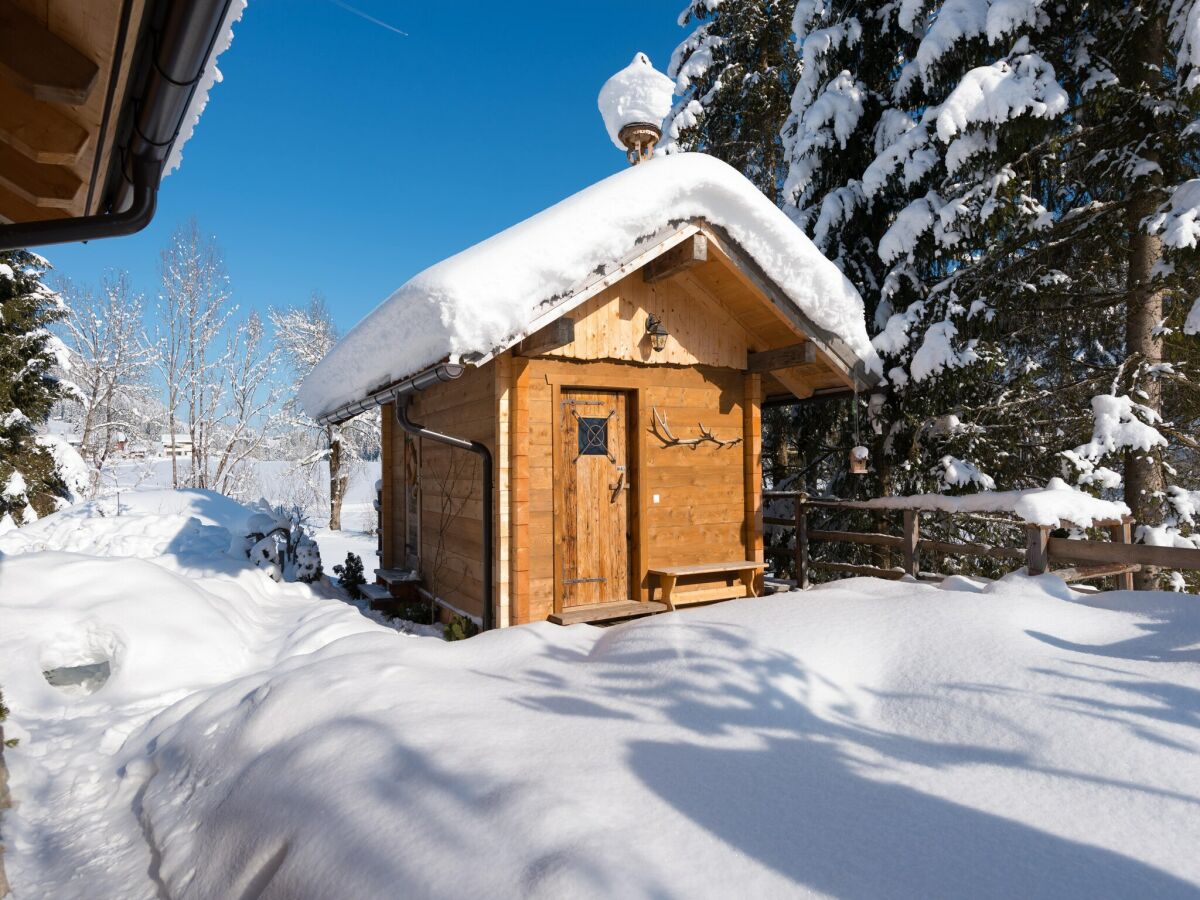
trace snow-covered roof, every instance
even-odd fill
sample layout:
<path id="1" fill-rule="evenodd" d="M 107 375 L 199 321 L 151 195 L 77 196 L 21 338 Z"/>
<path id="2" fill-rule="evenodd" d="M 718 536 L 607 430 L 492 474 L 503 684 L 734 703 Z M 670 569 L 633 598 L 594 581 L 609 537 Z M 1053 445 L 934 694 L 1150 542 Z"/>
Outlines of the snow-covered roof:
<path id="1" fill-rule="evenodd" d="M 441 361 L 494 354 L 518 342 L 555 307 L 564 303 L 596 272 L 613 266 L 647 237 L 693 218 L 721 227 L 730 239 L 808 320 L 841 341 L 867 371 L 881 372 L 881 364 L 867 336 L 862 298 L 837 267 L 820 253 L 802 231 L 737 171 L 711 156 L 693 153 L 667 155 L 621 171 L 534 216 L 423 271 L 405 283 L 357 325 L 306 378 L 298 395 L 305 410 L 316 418 Z"/>

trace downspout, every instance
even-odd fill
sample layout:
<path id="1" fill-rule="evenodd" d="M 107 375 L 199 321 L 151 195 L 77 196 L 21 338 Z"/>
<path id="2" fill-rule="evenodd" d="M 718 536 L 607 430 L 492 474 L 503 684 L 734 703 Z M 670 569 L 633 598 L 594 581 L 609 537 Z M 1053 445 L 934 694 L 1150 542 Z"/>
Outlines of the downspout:
<path id="1" fill-rule="evenodd" d="M 483 605 L 482 628 L 485 632 L 493 628 L 493 496 L 493 461 L 491 451 L 482 443 L 440 433 L 413 422 L 408 415 L 409 397 L 400 396 L 395 399 L 395 420 L 404 431 L 411 435 L 423 437 L 442 444 L 476 454 L 481 458 L 483 467 L 483 513 L 482 517 L 483 545 L 482 561 L 483 565 Z"/>

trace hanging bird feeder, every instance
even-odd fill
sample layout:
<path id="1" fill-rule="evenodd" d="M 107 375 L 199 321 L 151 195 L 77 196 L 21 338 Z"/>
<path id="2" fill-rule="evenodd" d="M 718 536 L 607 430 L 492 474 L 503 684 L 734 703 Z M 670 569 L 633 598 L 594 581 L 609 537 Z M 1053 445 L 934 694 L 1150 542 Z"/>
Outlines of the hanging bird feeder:
<path id="1" fill-rule="evenodd" d="M 866 474 L 868 470 L 869 451 L 867 447 L 860 445 L 851 448 L 849 456 L 850 470 L 851 474 L 859 475 Z"/>
<path id="2" fill-rule="evenodd" d="M 855 444 L 849 451 L 849 473 L 856 475 L 862 475 L 868 472 L 869 453 L 868 448 L 860 443 L 858 424 L 858 386 L 856 381 L 852 408 L 853 422 L 853 432 Z"/>

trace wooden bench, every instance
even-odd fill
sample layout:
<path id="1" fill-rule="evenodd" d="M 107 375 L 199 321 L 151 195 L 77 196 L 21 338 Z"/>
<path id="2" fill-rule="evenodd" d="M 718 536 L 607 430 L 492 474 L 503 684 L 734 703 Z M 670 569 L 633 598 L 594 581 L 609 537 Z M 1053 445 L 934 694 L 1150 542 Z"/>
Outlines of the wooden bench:
<path id="1" fill-rule="evenodd" d="M 692 565 L 649 567 L 648 572 L 652 579 L 650 585 L 652 601 L 655 585 L 660 589 L 659 601 L 665 604 L 669 610 L 674 610 L 677 603 L 693 603 L 756 596 L 755 579 L 766 567 L 764 563 L 748 560 L 731 561 Z M 727 581 L 726 585 L 689 590 L 675 595 L 674 590 L 681 580 L 686 584 L 710 582 L 719 579 Z M 728 583 L 737 578 L 740 584 Z"/>

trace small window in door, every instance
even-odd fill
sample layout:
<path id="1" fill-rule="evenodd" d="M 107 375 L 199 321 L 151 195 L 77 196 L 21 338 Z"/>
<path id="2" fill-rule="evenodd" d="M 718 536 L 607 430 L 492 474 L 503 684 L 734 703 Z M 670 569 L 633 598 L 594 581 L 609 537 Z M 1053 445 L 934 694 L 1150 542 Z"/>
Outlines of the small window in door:
<path id="1" fill-rule="evenodd" d="M 608 418 L 590 417 L 578 417 L 578 456 L 595 455 L 608 456 Z"/>

